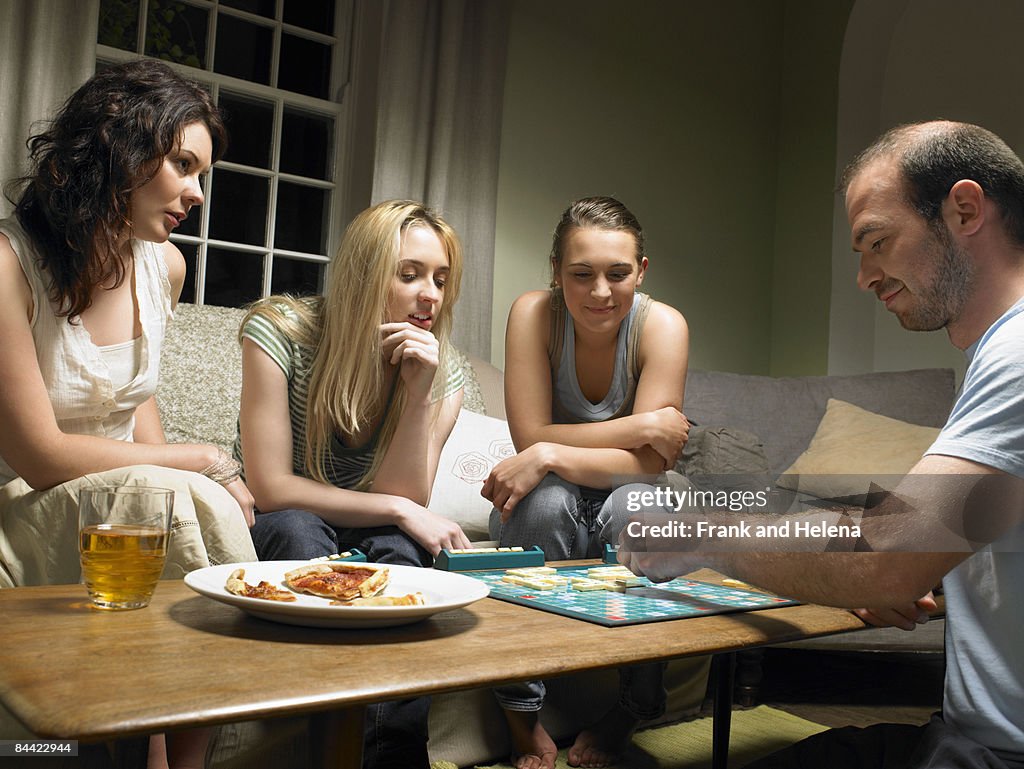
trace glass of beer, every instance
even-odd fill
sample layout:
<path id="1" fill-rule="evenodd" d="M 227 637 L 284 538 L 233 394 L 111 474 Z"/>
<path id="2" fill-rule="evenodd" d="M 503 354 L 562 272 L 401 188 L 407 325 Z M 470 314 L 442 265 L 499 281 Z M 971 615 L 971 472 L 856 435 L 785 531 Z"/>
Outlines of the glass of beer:
<path id="1" fill-rule="evenodd" d="M 98 487 L 83 490 L 80 495 L 79 510 L 79 534 L 81 565 L 83 579 L 93 605 L 99 608 L 113 610 L 142 608 L 148 605 L 165 564 L 175 492 L 167 489 L 139 486 L 125 487 Z"/>

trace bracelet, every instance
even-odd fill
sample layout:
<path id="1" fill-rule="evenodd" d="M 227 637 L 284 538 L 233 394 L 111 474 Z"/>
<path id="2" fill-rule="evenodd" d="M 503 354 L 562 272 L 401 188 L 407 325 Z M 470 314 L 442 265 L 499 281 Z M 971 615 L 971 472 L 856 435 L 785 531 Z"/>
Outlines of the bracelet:
<path id="1" fill-rule="evenodd" d="M 240 463 L 222 450 L 218 450 L 219 455 L 217 460 L 209 466 L 201 471 L 200 474 L 222 485 L 226 485 L 236 480 L 240 477 L 242 467 Z"/>

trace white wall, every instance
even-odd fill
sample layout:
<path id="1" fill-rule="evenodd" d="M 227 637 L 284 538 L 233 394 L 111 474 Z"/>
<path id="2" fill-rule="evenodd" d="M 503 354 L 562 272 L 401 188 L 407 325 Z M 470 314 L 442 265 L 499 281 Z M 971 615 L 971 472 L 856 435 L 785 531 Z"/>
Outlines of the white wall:
<path id="1" fill-rule="evenodd" d="M 853 0 L 787 0 L 782 40 L 783 64 L 779 101 L 778 181 L 775 204 L 774 272 L 771 326 L 772 346 L 770 374 L 778 376 L 814 375 L 826 373 L 828 355 L 831 272 L 833 201 L 839 63 L 844 33 Z"/>
<path id="2" fill-rule="evenodd" d="M 941 117 L 976 123 L 996 132 L 1020 153 L 1024 146 L 1024 107 L 1018 93 L 1024 80 L 1024 58 L 1021 54 L 1020 32 L 1024 27 L 1024 3 L 1001 0 L 973 0 L 968 4 L 955 0 L 858 0 L 850 17 L 842 57 L 838 104 L 837 172 L 861 149 L 887 128 L 901 123 Z M 962 370 L 962 355 L 950 345 L 944 331 L 925 333 L 905 331 L 871 294 L 859 295 L 854 285 L 857 261 L 851 250 L 845 210 L 837 198 L 833 229 L 833 261 L 829 361 L 829 373 L 893 370 L 933 366 L 953 366 Z"/>

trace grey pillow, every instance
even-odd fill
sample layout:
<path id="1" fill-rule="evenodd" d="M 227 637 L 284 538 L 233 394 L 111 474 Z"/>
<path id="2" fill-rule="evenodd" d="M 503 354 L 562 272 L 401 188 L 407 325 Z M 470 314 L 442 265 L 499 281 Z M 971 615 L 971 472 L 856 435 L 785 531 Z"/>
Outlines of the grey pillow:
<path id="1" fill-rule="evenodd" d="M 752 433 L 740 429 L 728 427 L 707 427 L 695 426 L 691 430 L 681 458 L 676 465 L 676 471 L 699 484 L 713 480 L 716 487 L 724 489 L 737 489 L 756 488 L 762 486 L 771 469 L 760 438 Z"/>

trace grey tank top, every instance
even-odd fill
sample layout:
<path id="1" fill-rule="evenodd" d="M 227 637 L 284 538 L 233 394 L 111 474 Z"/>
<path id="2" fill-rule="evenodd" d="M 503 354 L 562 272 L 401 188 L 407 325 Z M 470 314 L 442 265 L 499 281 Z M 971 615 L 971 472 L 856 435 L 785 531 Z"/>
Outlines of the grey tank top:
<path id="1" fill-rule="evenodd" d="M 552 290 L 550 333 L 548 351 L 552 375 L 552 421 L 557 424 L 569 424 L 604 421 L 632 414 L 639 371 L 638 351 L 640 337 L 651 302 L 650 297 L 641 293 L 636 293 L 628 316 L 624 319 L 619 328 L 612 382 L 604 398 L 597 404 L 590 402 L 582 392 L 576 375 L 575 338 L 572 316 L 566 311 L 561 291 Z"/>

